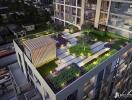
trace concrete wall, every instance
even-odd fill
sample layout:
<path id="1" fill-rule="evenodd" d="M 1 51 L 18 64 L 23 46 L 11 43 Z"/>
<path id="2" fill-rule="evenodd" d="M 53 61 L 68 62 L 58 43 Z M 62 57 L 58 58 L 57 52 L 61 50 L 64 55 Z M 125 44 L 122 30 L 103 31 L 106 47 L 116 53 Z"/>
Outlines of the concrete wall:
<path id="1" fill-rule="evenodd" d="M 107 65 L 108 67 L 109 65 L 111 70 L 115 65 L 117 65 L 118 62 L 117 61 L 119 57 L 130 49 L 132 48 L 132 44 L 129 44 L 129 45 L 122 49 L 113 56 L 108 59 L 107 60 L 103 62 L 99 65 L 87 73 L 83 75 L 79 78 L 66 87 L 62 90 L 56 94 L 57 98 L 57 100 L 64 100 L 71 94 L 76 91 L 78 91 L 77 94 L 77 100 L 82 100 L 82 99 L 84 95 L 84 90 L 83 92 L 84 84 L 88 81 L 93 77 L 97 75 L 98 76 L 103 73 L 103 76 L 99 76 L 101 77 L 105 77 L 105 73 Z M 113 74 L 112 73 L 110 74 L 111 78 L 110 78 L 111 80 L 109 80 L 109 84 L 111 84 L 112 80 L 113 77 L 112 76 Z M 94 81 L 96 82 L 95 85 L 97 88 L 98 86 L 98 82 L 100 81 Z M 95 93 L 92 95 L 96 96 L 96 91 L 98 90 L 94 90 Z M 101 73 L 100 73 L 103 69 L 104 71 Z M 107 90 L 108 92 L 110 88 Z M 98 99 L 93 98 L 96 100 Z M 98 97 L 99 96 L 95 97 L 98 98 Z M 117 63 L 112 63 L 115 62 Z M 111 71 L 113 71 L 112 69 Z M 110 85 L 108 86 L 110 87 Z M 99 91 L 101 91 L 100 89 Z"/>
<path id="2" fill-rule="evenodd" d="M 21 67 L 20 61 L 18 55 L 19 54 L 20 54 L 23 60 L 22 61 L 22 67 L 23 65 L 25 75 L 28 77 L 29 75 L 30 79 L 34 82 L 34 84 L 39 91 L 43 98 L 43 100 L 44 100 L 48 92 L 50 99 L 51 100 L 66 100 L 68 96 L 75 92 L 76 92 L 76 94 L 77 100 L 82 100 L 84 96 L 84 84 L 85 84 L 94 77 L 93 83 L 91 84 L 94 84 L 94 87 L 90 89 L 92 90 L 90 97 L 96 100 L 99 98 L 101 98 L 100 95 L 103 93 L 99 93 L 103 90 L 102 89 L 103 80 L 107 80 L 108 79 L 106 100 L 108 99 L 110 91 L 113 78 L 115 74 L 116 68 L 119 64 L 119 58 L 121 58 L 123 54 L 127 53 L 132 47 L 132 43 L 128 45 L 124 48 L 119 51 L 111 57 L 100 64 L 93 69 L 83 75 L 66 87 L 57 93 L 55 95 L 54 93 L 51 89 L 46 82 L 38 72 L 34 66 L 26 56 L 27 55 L 23 54 L 21 50 L 15 42 L 14 41 L 15 51 L 16 49 L 16 54 L 18 58 L 18 61 Z M 24 62 L 24 61 L 26 62 L 28 66 L 31 70 L 33 75 L 26 74 L 27 73 L 28 73 L 25 67 L 26 66 Z M 101 100 L 103 99 L 99 99 Z"/>
<path id="3" fill-rule="evenodd" d="M 44 80 L 35 67 L 27 57 L 22 51 L 19 47 L 15 41 L 13 41 L 16 52 L 17 57 L 18 61 L 18 62 L 22 69 L 23 68 L 24 69 L 24 73 L 27 78 L 31 78 L 29 79 L 32 80 L 35 86 L 38 90 L 43 98 L 43 100 L 56 100 L 56 96 L 49 86 L 48 85 L 46 81 Z M 27 71 L 27 67 L 29 71 L 29 67 L 32 73 L 32 75 L 28 73 L 30 72 Z M 18 55 L 19 55 L 21 55 L 19 56 L 22 57 L 20 59 Z M 20 60 L 21 59 L 22 63 L 21 64 Z M 48 97 L 49 94 L 49 99 L 48 98 Z M 47 98 L 48 99 L 46 99 L 46 96 Z"/>

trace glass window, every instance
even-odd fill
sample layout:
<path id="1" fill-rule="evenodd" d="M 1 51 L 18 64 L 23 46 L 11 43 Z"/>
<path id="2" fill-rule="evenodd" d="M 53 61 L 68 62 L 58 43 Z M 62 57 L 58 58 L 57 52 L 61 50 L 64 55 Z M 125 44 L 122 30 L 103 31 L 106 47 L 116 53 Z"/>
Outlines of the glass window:
<path id="1" fill-rule="evenodd" d="M 115 3 L 115 8 L 119 8 L 118 9 L 121 7 L 121 3 L 119 2 L 117 3 Z"/>

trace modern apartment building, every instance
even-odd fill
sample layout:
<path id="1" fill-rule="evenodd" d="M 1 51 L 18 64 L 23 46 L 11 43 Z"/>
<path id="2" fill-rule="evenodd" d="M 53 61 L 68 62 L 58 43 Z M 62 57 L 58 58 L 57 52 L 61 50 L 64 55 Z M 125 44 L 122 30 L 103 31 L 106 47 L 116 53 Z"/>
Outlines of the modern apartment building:
<path id="1" fill-rule="evenodd" d="M 45 66 L 44 69 L 43 69 L 39 71 L 33 63 L 30 57 L 31 57 L 30 50 L 29 48 L 35 48 L 37 52 L 33 54 L 36 55 L 36 59 L 34 58 L 35 60 L 39 61 L 38 59 L 42 58 L 45 54 L 49 54 L 45 52 L 47 52 L 49 52 L 56 49 L 47 49 L 52 45 L 48 45 L 44 42 L 40 39 L 37 39 L 37 43 L 33 42 L 35 40 L 28 40 L 29 44 L 25 47 L 24 43 L 25 44 L 27 40 L 24 38 L 25 39 L 15 40 L 14 42 L 14 46 L 15 48 L 18 61 L 19 64 L 28 81 L 38 89 L 43 99 L 44 100 L 110 100 L 114 100 L 115 94 L 118 93 L 120 94 L 125 93 L 127 94 L 127 91 L 130 91 L 132 82 L 131 78 L 132 72 L 132 44 L 129 44 L 125 46 L 125 47 L 121 49 L 108 59 L 107 59 L 97 66 L 91 70 L 79 76 L 77 73 L 77 77 L 67 83 L 67 85 L 61 84 L 62 88 L 56 89 L 55 90 L 54 85 L 48 80 L 53 76 L 46 77 L 42 76 L 39 72 L 47 68 L 49 66 Z M 69 74 L 73 73 L 77 71 L 77 69 L 73 71 L 65 74 Z M 28 54 L 25 50 L 26 48 L 29 49 Z M 45 47 L 42 47 L 42 41 L 43 42 L 43 46 Z M 49 65 L 53 67 L 53 64 Z M 68 68 L 67 71 L 70 67 L 66 67 Z M 72 76 L 67 77 L 68 78 Z M 50 72 L 51 73 L 54 71 Z"/>
<path id="2" fill-rule="evenodd" d="M 63 24 L 65 27 L 67 24 L 71 24 L 75 26 L 76 26 L 81 29 L 82 25 L 92 24 L 95 28 L 98 28 L 104 30 L 107 28 L 107 30 L 119 33 L 124 36 L 127 37 L 132 38 L 132 20 L 131 22 L 132 16 L 132 1 L 130 0 L 54 0 L 54 9 L 55 7 L 54 16 L 54 21 L 57 23 Z"/>

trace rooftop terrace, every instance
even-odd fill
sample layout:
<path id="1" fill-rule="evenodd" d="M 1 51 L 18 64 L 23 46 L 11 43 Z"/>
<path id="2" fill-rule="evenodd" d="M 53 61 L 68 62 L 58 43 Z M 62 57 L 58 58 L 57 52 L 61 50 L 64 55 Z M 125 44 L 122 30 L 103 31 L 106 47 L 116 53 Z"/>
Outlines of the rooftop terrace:
<path id="1" fill-rule="evenodd" d="M 117 34 L 109 32 L 103 32 L 93 29 L 89 29 L 76 33 L 73 34 L 65 32 L 62 32 L 61 37 L 68 41 L 67 42 L 65 45 L 61 44 L 61 47 L 57 48 L 56 53 L 57 56 L 56 59 L 48 63 L 41 66 L 42 67 L 37 68 L 38 71 L 45 80 L 49 83 L 49 86 L 55 91 L 53 92 L 57 92 L 64 88 L 75 80 L 79 78 L 79 77 L 93 69 L 98 65 L 113 55 L 119 50 L 128 44 L 128 43 L 132 41 L 128 39 Z M 23 42 L 29 39 L 35 38 L 39 37 L 43 35 L 52 35 L 45 32 L 41 32 L 43 33 L 32 34 L 34 35 L 24 37 L 19 40 L 22 42 Z M 54 36 L 52 37 L 53 39 L 55 34 L 51 34 Z M 59 40 L 55 39 L 55 40 L 59 42 Z"/>

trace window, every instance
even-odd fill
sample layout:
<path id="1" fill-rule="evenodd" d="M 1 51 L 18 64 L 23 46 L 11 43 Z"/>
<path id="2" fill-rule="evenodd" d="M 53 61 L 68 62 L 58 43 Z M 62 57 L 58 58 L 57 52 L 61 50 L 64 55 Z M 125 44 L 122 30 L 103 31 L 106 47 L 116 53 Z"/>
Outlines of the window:
<path id="1" fill-rule="evenodd" d="M 129 8 L 132 8 L 132 4 L 131 5 L 130 3 Z"/>
<path id="2" fill-rule="evenodd" d="M 49 94 L 45 91 L 45 100 L 50 100 L 50 98 Z"/>
<path id="3" fill-rule="evenodd" d="M 31 67 L 28 67 L 29 69 L 29 73 L 32 77 L 33 79 L 33 74 L 31 69 L 30 68 Z"/>
<path id="4" fill-rule="evenodd" d="M 36 78 L 36 83 L 40 85 L 41 87 L 41 83 L 40 82 L 34 74 L 35 80 Z"/>
<path id="5" fill-rule="evenodd" d="M 22 73 L 24 71 L 23 68 L 22 64 L 22 60 L 20 54 L 18 52 L 18 57 L 20 64 L 20 66 L 22 70 Z"/>
<path id="6" fill-rule="evenodd" d="M 71 94 L 67 97 L 67 100 L 76 100 L 77 98 L 77 90 Z"/>
<path id="7" fill-rule="evenodd" d="M 115 3 L 115 8 L 119 9 L 121 7 L 121 3 L 119 2 L 117 3 Z"/>

